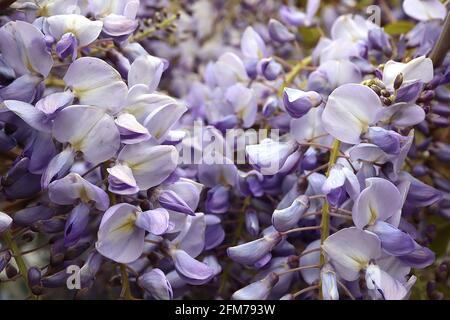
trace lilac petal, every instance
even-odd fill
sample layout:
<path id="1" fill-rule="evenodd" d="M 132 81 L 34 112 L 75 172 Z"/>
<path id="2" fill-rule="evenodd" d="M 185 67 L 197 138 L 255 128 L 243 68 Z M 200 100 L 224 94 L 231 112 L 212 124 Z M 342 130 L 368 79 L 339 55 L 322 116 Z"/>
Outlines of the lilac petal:
<path id="1" fill-rule="evenodd" d="M 379 294 L 383 300 L 401 300 L 405 298 L 407 294 L 407 289 L 397 280 L 392 277 L 386 272 L 375 265 L 371 264 L 367 269 L 365 275 L 367 287 L 370 290 L 375 290 L 375 294 Z"/>
<path id="2" fill-rule="evenodd" d="M 109 173 L 108 180 L 109 183 L 108 190 L 114 193 L 118 194 L 127 195 L 136 194 L 139 190 L 137 184 L 130 168 L 125 165 L 117 164 L 111 168 L 107 168 L 107 172 Z"/>
<path id="3" fill-rule="evenodd" d="M 302 254 L 299 260 L 299 266 L 315 265 L 320 263 L 320 250 L 309 252 L 311 253 L 305 253 L 308 251 L 318 249 L 320 248 L 320 240 L 315 240 L 306 246 L 304 250 L 304 254 Z M 318 268 L 313 268 L 309 269 L 304 269 L 300 271 L 303 279 L 307 284 L 311 285 L 318 281 L 320 276 L 320 272 Z"/>
<path id="4" fill-rule="evenodd" d="M 322 101 L 322 97 L 317 93 L 313 91 L 303 92 L 305 91 L 289 88 L 285 88 L 283 93 L 283 97 L 284 107 L 291 117 L 296 118 L 300 118 L 306 114 L 312 108 L 314 108 L 320 105 Z"/>
<path id="5" fill-rule="evenodd" d="M 126 36 L 130 34 L 135 31 L 138 26 L 138 22 L 136 20 L 128 18 L 124 16 L 115 14 L 111 14 L 104 18 L 103 23 L 103 32 L 108 35 L 113 37 L 117 37 Z"/>
<path id="6" fill-rule="evenodd" d="M 72 61 L 74 61 L 77 57 L 77 51 L 78 43 L 76 38 L 74 34 L 70 32 L 66 33 L 66 35 L 65 33 L 57 43 L 56 46 L 56 51 L 59 58 L 63 60 L 67 57 L 71 57 Z"/>
<path id="7" fill-rule="evenodd" d="M 82 234 L 85 230 L 89 221 L 89 215 L 90 209 L 88 205 L 83 203 L 80 203 L 73 209 L 69 215 L 68 219 L 66 221 L 64 233 L 64 246 L 69 247 L 75 245 L 79 241 Z"/>
<path id="8" fill-rule="evenodd" d="M 418 80 L 422 81 L 423 83 L 427 83 L 433 79 L 434 74 L 433 69 L 433 65 L 431 59 L 424 56 L 422 56 L 412 60 L 407 63 L 396 62 L 392 60 L 387 62 L 383 70 L 383 82 L 389 89 L 393 89 L 394 82 L 399 73 L 402 73 L 403 77 L 403 85 L 409 84 Z"/>
<path id="9" fill-rule="evenodd" d="M 222 243 L 225 238 L 225 232 L 223 228 L 220 223 L 220 219 L 218 219 L 218 222 L 214 224 L 209 224 L 207 220 L 207 224 L 205 232 L 205 250 L 210 250 L 216 247 Z M 206 215 L 206 218 L 211 217 L 215 217 L 217 216 L 210 215 Z"/>
<path id="10" fill-rule="evenodd" d="M 192 258 L 189 254 L 182 250 L 175 250 L 172 254 L 172 256 L 176 270 L 179 276 L 186 282 L 193 285 L 198 285 L 203 284 L 207 282 L 211 279 L 214 274 L 213 270 L 205 264 Z"/>
<path id="11" fill-rule="evenodd" d="M 41 178 L 41 185 L 44 189 L 49 185 L 53 178 L 59 176 L 67 171 L 74 162 L 75 155 L 75 151 L 70 148 L 66 148 L 60 153 L 53 157 L 49 163 Z"/>
<path id="12" fill-rule="evenodd" d="M 332 265 L 326 264 L 322 269 L 320 274 L 321 278 L 323 297 L 324 300 L 339 300 L 339 295 L 336 278 L 336 274 L 331 266 Z"/>
<path id="13" fill-rule="evenodd" d="M 172 244 L 179 249 L 184 251 L 192 257 L 197 257 L 203 250 L 205 246 L 205 239 L 206 221 L 204 213 L 196 213 L 196 216 L 186 216 L 185 224 L 180 232 L 174 240 L 172 240 Z"/>
<path id="14" fill-rule="evenodd" d="M 145 119 L 143 124 L 154 139 L 155 138 L 159 143 L 163 141 L 167 135 L 169 131 L 187 110 L 185 106 L 178 103 L 171 103 L 162 106 L 153 110 Z"/>
<path id="15" fill-rule="evenodd" d="M 379 220 L 383 221 L 394 215 L 402 206 L 400 193 L 394 184 L 387 180 L 380 178 L 368 178 L 366 181 L 366 187 L 355 201 L 352 211 L 353 220 L 356 226 L 361 229 L 368 225 L 372 225 Z"/>
<path id="16" fill-rule="evenodd" d="M 122 113 L 114 120 L 117 126 L 121 137 L 121 142 L 125 144 L 132 144 L 142 142 L 150 139 L 150 135 L 147 129 L 138 122 L 134 116 L 128 113 Z"/>
<path id="17" fill-rule="evenodd" d="M 250 145 L 246 147 L 246 152 L 248 156 L 250 164 L 251 164 L 260 170 L 262 174 L 267 175 L 273 175 L 277 173 L 283 166 L 290 155 L 297 149 L 297 145 L 293 141 L 285 142 L 278 142 L 268 138 L 263 140 L 258 144 L 254 145 Z"/>
<path id="18" fill-rule="evenodd" d="M 271 39 L 282 43 L 291 41 L 295 39 L 295 35 L 288 30 L 282 23 L 275 19 L 270 19 L 268 26 L 268 31 L 271 38 Z"/>
<path id="19" fill-rule="evenodd" d="M 0 98 L 4 100 L 18 100 L 26 102 L 30 102 L 34 101 L 39 93 L 40 87 L 42 84 L 42 78 L 32 75 L 28 74 L 24 74 L 16 79 L 11 83 L 5 87 L 0 88 Z"/>
<path id="20" fill-rule="evenodd" d="M 383 111 L 382 120 L 386 123 L 402 128 L 416 125 L 422 122 L 425 118 L 425 112 L 423 108 L 413 103 L 412 104 L 402 103 L 396 103 Z"/>
<path id="21" fill-rule="evenodd" d="M 38 73 L 45 77 L 47 77 L 53 64 L 53 60 L 44 40 L 44 36 L 38 28 L 28 22 L 19 21 L 9 22 L 0 29 L 0 51 L 4 60 L 13 68 L 17 75 L 23 75 L 27 73 Z"/>
<path id="22" fill-rule="evenodd" d="M 420 245 L 415 242 L 415 250 L 410 253 L 403 256 L 398 257 L 403 263 L 411 267 L 421 269 L 425 268 L 431 265 L 435 260 L 435 253 L 429 249 Z"/>
<path id="23" fill-rule="evenodd" d="M 342 15 L 334 22 L 332 27 L 331 32 L 332 39 L 336 40 L 337 39 L 342 40 L 346 39 L 355 42 L 367 40 L 368 32 L 372 29 L 378 28 L 375 24 L 370 21 L 359 15 L 345 14 L 347 15 Z"/>
<path id="24" fill-rule="evenodd" d="M 256 237 L 259 234 L 260 228 L 258 216 L 256 212 L 252 210 L 250 210 L 245 212 L 245 223 L 247 232 L 252 236 Z"/>
<path id="25" fill-rule="evenodd" d="M 359 67 L 350 61 L 346 60 L 330 60 L 321 64 L 317 70 L 311 73 L 308 79 L 308 90 L 318 91 L 317 92 L 329 94 L 333 90 L 345 84 L 352 83 L 359 83 L 362 79 L 362 75 Z"/>
<path id="26" fill-rule="evenodd" d="M 226 90 L 225 95 L 226 100 L 231 104 L 235 112 L 238 116 L 243 122 L 244 128 L 248 128 L 252 126 L 256 119 L 257 109 L 257 105 L 256 98 L 254 92 L 252 88 L 248 88 L 241 83 L 237 83 Z"/>
<path id="27" fill-rule="evenodd" d="M 414 81 L 407 84 L 402 85 L 397 92 L 396 98 L 396 102 L 405 102 L 407 103 L 416 101 L 422 91 L 424 84 L 422 81 Z"/>
<path id="28" fill-rule="evenodd" d="M 52 182 L 49 186 L 49 198 L 54 202 L 58 204 L 65 205 L 73 204 L 80 200 L 85 203 L 93 202 L 98 210 L 106 210 L 109 206 L 109 198 L 104 190 L 86 180 L 76 173 L 70 173 L 63 178 Z"/>
<path id="29" fill-rule="evenodd" d="M 409 253 L 413 251 L 415 247 L 414 241 L 410 235 L 398 229 L 390 224 L 383 221 L 377 221 L 374 225 L 369 228 L 369 230 L 376 234 L 380 238 L 381 242 L 382 249 L 388 253 L 395 256 L 401 256 Z"/>
<path id="30" fill-rule="evenodd" d="M 232 295 L 231 300 L 266 300 L 268 297 L 273 287 L 277 284 L 279 280 L 279 276 L 275 273 L 272 272 L 265 277 L 261 280 L 254 282 L 247 286 L 237 291 Z"/>
<path id="31" fill-rule="evenodd" d="M 322 115 L 322 119 L 325 130 L 337 139 L 350 144 L 356 144 L 362 141 L 360 137 L 362 133 L 366 132 L 370 124 L 374 123 L 377 119 L 377 117 L 382 108 L 380 100 L 376 93 L 369 88 L 365 86 L 357 84 L 346 84 L 333 91 L 329 97 L 324 111 Z"/>
<path id="32" fill-rule="evenodd" d="M 35 107 L 47 115 L 51 115 L 63 108 L 72 104 L 74 96 L 70 91 L 65 91 L 63 92 L 59 92 L 50 94 L 46 96 L 40 100 L 36 103 Z"/>
<path id="33" fill-rule="evenodd" d="M 13 221 L 13 219 L 8 215 L 0 211 L 0 234 L 7 230 Z"/>
<path id="34" fill-rule="evenodd" d="M 265 57 L 267 53 L 265 44 L 263 40 L 259 34 L 250 26 L 245 29 L 245 30 L 242 36 L 241 43 L 241 50 L 244 56 L 250 59 L 259 60 Z"/>
<path id="35" fill-rule="evenodd" d="M 50 161 L 56 154 L 56 148 L 53 140 L 50 134 L 42 133 L 38 133 L 32 143 L 32 148 L 33 148 L 28 167 L 29 171 L 34 174 L 42 174 Z"/>
<path id="36" fill-rule="evenodd" d="M 445 19 L 446 13 L 446 8 L 444 4 L 437 0 L 404 0 L 403 3 L 403 9 L 407 15 L 417 20 L 422 21 L 426 21 L 434 19 L 441 19 L 441 20 Z"/>
<path id="37" fill-rule="evenodd" d="M 230 205 L 229 198 L 229 188 L 222 186 L 218 185 L 208 191 L 205 204 L 206 211 L 209 213 L 220 214 L 226 213 Z"/>
<path id="38" fill-rule="evenodd" d="M 277 232 L 273 232 L 259 239 L 239 245 L 231 247 L 227 249 L 228 256 L 233 260 L 239 263 L 247 265 L 252 265 L 262 258 L 272 250 L 281 240 L 281 235 Z"/>
<path id="39" fill-rule="evenodd" d="M 51 131 L 51 122 L 49 121 L 44 113 L 30 104 L 23 102 L 15 100 L 7 100 L 3 102 L 9 110 L 13 112 L 33 128 L 39 131 L 50 133 Z"/>
<path id="40" fill-rule="evenodd" d="M 283 232 L 288 230 L 297 226 L 298 222 L 306 211 L 308 210 L 309 206 L 309 198 L 303 195 L 294 200 L 290 207 L 284 209 L 278 210 L 278 209 L 273 212 L 272 219 L 272 223 L 274 227 L 277 231 Z"/>
<path id="41" fill-rule="evenodd" d="M 372 233 L 352 227 L 350 228 L 342 229 L 328 237 L 323 244 L 323 248 L 340 276 L 347 281 L 353 281 L 358 278 L 360 270 L 366 268 L 371 260 L 379 258 L 381 255 L 381 243 L 378 237 Z"/>
<path id="42" fill-rule="evenodd" d="M 157 87 L 160 81 L 162 74 L 164 70 L 164 62 L 159 58 L 149 55 L 143 55 L 134 60 L 130 68 L 128 75 L 128 82 L 129 88 L 137 84 L 143 84 L 149 87 L 148 88 L 149 92 L 153 92 Z"/>
<path id="43" fill-rule="evenodd" d="M 123 203 L 109 208 L 105 213 L 102 219 L 98 233 L 98 239 L 96 243 L 96 248 L 99 253 L 112 260 L 121 263 L 130 263 L 138 259 L 142 253 L 144 245 L 145 230 L 136 227 L 135 222 L 137 218 L 136 215 L 138 208 L 129 204 Z"/>
<path id="44" fill-rule="evenodd" d="M 99 108 L 88 106 L 77 105 L 68 107 L 59 112 L 56 117 L 53 124 L 53 136 L 60 142 L 70 142 L 73 148 L 77 151 L 83 152 L 85 159 L 94 165 L 107 160 L 114 156 L 119 148 L 120 144 L 119 133 L 111 116 L 107 115 Z M 75 123 L 73 119 L 79 119 Z"/>
<path id="45" fill-rule="evenodd" d="M 203 185 L 192 180 L 184 178 L 180 178 L 179 180 L 173 183 L 166 188 L 176 193 L 191 209 L 193 212 L 197 209 L 200 197 L 201 191 L 202 193 Z"/>
<path id="46" fill-rule="evenodd" d="M 441 200 L 443 196 L 442 192 L 430 186 L 415 178 L 410 175 L 405 173 L 403 176 L 407 180 L 411 182 L 410 188 L 408 194 L 406 201 L 409 205 L 417 207 L 423 207 L 430 206 L 435 203 Z"/>
<path id="47" fill-rule="evenodd" d="M 73 62 L 69 67 L 63 79 L 67 85 L 71 88 L 75 96 L 79 99 L 79 103 L 96 106 L 103 108 L 110 112 L 114 113 L 124 105 L 128 90 L 119 73 L 111 66 L 102 60 L 97 58 L 89 57 L 83 57 Z"/>
<path id="48" fill-rule="evenodd" d="M 295 8 L 286 6 L 282 6 L 279 11 L 280 16 L 283 21 L 287 24 L 298 27 L 299 26 L 304 25 L 307 20 L 306 15 L 304 12 L 299 11 Z"/>
<path id="49" fill-rule="evenodd" d="M 400 153 L 400 149 L 403 138 L 404 137 L 394 131 L 385 129 L 380 127 L 370 127 L 367 133 L 367 138 L 374 144 L 378 146 L 382 150 L 387 153 L 396 155 Z"/>
<path id="50" fill-rule="evenodd" d="M 138 278 L 138 282 L 139 286 L 143 288 L 152 295 L 152 297 L 158 300 L 172 300 L 173 296 L 172 288 L 165 274 L 159 269 L 155 268 L 150 271 L 145 273 Z"/>
<path id="51" fill-rule="evenodd" d="M 169 214 L 166 209 L 162 208 L 157 208 L 157 209 L 145 211 L 137 215 L 136 226 L 145 230 L 155 235 L 162 235 L 168 230 L 169 226 Z"/>
<path id="52" fill-rule="evenodd" d="M 83 47 L 88 45 L 97 39 L 101 32 L 103 24 L 102 21 L 97 20 L 93 21 L 89 19 L 82 15 L 76 14 L 63 14 L 61 15 L 55 15 L 49 16 L 46 20 L 50 34 L 56 39 L 60 39 L 66 35 L 69 32 L 73 34 L 76 37 L 80 47 Z"/>
<path id="53" fill-rule="evenodd" d="M 175 192 L 171 190 L 164 190 L 158 197 L 158 201 L 162 207 L 167 209 L 186 214 L 194 216 L 195 214 L 193 209 Z"/>
<path id="54" fill-rule="evenodd" d="M 176 150 L 173 146 L 155 146 L 151 143 L 147 142 L 142 142 L 142 143 L 130 145 L 126 145 L 121 151 L 118 156 L 118 160 L 129 167 L 132 171 L 135 179 L 140 190 L 146 190 L 159 184 L 165 180 L 176 168 L 178 160 L 178 154 Z"/>
<path id="55" fill-rule="evenodd" d="M 327 133 L 323 128 L 321 119 L 322 115 L 323 109 L 322 107 L 317 107 L 309 110 L 305 115 L 298 119 L 292 119 L 290 126 L 290 132 L 297 142 L 304 143 L 313 139 L 315 142 L 328 145 L 328 140 L 330 140 L 329 136 L 322 137 Z M 321 136 L 321 138 L 316 139 L 314 138 Z"/>

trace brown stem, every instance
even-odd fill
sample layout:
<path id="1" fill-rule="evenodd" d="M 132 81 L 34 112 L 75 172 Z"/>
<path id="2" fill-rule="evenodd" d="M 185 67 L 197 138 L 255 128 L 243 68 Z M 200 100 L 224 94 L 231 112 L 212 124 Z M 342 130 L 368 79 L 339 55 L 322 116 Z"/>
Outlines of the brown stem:
<path id="1" fill-rule="evenodd" d="M 445 20 L 442 31 L 436 44 L 429 56 L 433 62 L 434 67 L 437 68 L 442 64 L 447 53 L 450 48 L 450 13 L 449 11 Z"/>

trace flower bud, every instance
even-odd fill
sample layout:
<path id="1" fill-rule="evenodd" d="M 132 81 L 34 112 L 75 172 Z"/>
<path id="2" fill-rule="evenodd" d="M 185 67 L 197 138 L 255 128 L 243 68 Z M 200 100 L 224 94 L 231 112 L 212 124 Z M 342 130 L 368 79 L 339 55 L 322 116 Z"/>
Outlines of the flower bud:
<path id="1" fill-rule="evenodd" d="M 10 263 L 8 263 L 5 270 L 7 278 L 9 279 L 13 278 L 18 274 L 18 270 Z"/>
<path id="2" fill-rule="evenodd" d="M 380 51 L 382 51 L 386 56 L 390 57 L 392 54 L 392 47 L 389 40 L 389 36 L 385 33 L 383 29 L 379 28 L 374 28 L 368 32 L 368 37 L 369 43 L 373 49 Z"/>
<path id="3" fill-rule="evenodd" d="M 394 81 L 394 89 L 397 90 L 400 88 L 403 83 L 404 78 L 402 73 L 399 73 L 396 77 Z"/>
<path id="4" fill-rule="evenodd" d="M 164 208 L 168 210 L 171 210 L 189 215 L 195 215 L 195 214 L 191 207 L 179 196 L 173 191 L 171 190 L 164 190 L 159 194 L 158 199 L 160 205 Z"/>
<path id="5" fill-rule="evenodd" d="M 314 91 L 309 91 L 307 92 L 300 90 L 288 88 L 285 88 L 283 94 L 283 102 L 286 110 L 291 117 L 295 118 L 299 118 L 306 114 L 310 109 L 316 107 L 320 105 L 322 101 L 322 96 Z"/>
<path id="6" fill-rule="evenodd" d="M 172 288 L 163 271 L 159 269 L 155 268 L 150 271 L 145 273 L 138 278 L 138 285 L 143 288 L 148 292 L 157 300 L 172 300 L 173 296 Z"/>
<path id="7" fill-rule="evenodd" d="M 43 290 L 41 283 L 41 270 L 36 267 L 32 267 L 28 269 L 28 285 L 31 290 L 33 294 L 38 295 L 42 294 Z"/>
<path id="8" fill-rule="evenodd" d="M 221 214 L 226 213 L 228 209 L 230 204 L 229 197 L 229 188 L 219 185 L 217 185 L 208 191 L 207 194 L 205 206 L 208 213 Z"/>
<path id="9" fill-rule="evenodd" d="M 270 36 L 272 40 L 277 41 L 282 43 L 287 42 L 289 42 L 295 40 L 295 35 L 288 30 L 282 23 L 275 19 L 270 19 L 268 26 L 268 31 Z"/>
<path id="10" fill-rule="evenodd" d="M 326 300 L 339 300 L 339 294 L 337 286 L 336 274 L 330 264 L 325 264 L 327 265 L 324 265 L 321 271 L 321 279 L 323 299 Z"/>
<path id="11" fill-rule="evenodd" d="M 266 58 L 261 60 L 260 65 L 259 63 L 260 72 L 267 80 L 272 81 L 274 80 L 281 74 L 282 70 L 282 66 L 272 58 Z"/>
<path id="12" fill-rule="evenodd" d="M 232 295 L 231 300 L 264 300 L 268 298 L 272 289 L 277 283 L 279 280 L 279 276 L 275 273 L 271 272 L 266 277 L 243 288 L 237 291 Z"/>
<path id="13" fill-rule="evenodd" d="M 272 223 L 275 229 L 281 232 L 286 231 L 297 226 L 298 222 L 303 215 L 309 207 L 309 199 L 306 195 L 302 195 L 295 199 L 291 206 L 284 209 L 276 210 L 273 212 L 272 219 Z"/>
<path id="14" fill-rule="evenodd" d="M 274 113 L 277 107 L 278 103 L 278 102 L 276 98 L 271 96 L 271 97 L 268 98 L 265 103 L 262 110 L 262 113 L 264 117 L 268 117 Z"/>
<path id="15" fill-rule="evenodd" d="M 391 130 L 387 130 L 380 127 L 370 127 L 367 134 L 368 139 L 374 144 L 378 146 L 382 150 L 387 153 L 392 154 L 399 154 L 401 146 L 401 142 L 403 138 L 401 135 Z"/>
<path id="16" fill-rule="evenodd" d="M 270 253 L 273 248 L 281 241 L 282 237 L 280 233 L 276 232 L 272 232 L 259 239 L 246 243 L 228 248 L 227 251 L 229 257 L 233 260 L 240 263 L 247 265 L 252 265 L 269 253 Z"/>
<path id="17" fill-rule="evenodd" d="M 259 233 L 260 229 L 258 216 L 256 211 L 252 210 L 248 210 L 245 214 L 245 223 L 247 232 L 252 236 L 256 237 Z"/>
<path id="18" fill-rule="evenodd" d="M 69 56 L 71 57 L 73 62 L 76 58 L 77 56 L 77 49 L 78 43 L 77 39 L 74 34 L 69 32 L 70 33 L 65 33 L 57 43 L 56 46 L 56 52 L 58 56 L 60 59 L 64 59 Z"/>

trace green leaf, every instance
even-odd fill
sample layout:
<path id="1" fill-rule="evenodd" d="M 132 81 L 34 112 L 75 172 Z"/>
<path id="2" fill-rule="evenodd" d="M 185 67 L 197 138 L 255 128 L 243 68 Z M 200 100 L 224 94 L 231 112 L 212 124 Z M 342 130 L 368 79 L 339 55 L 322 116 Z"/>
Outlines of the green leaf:
<path id="1" fill-rule="evenodd" d="M 321 37 L 321 33 L 319 29 L 318 28 L 314 28 L 300 27 L 299 30 L 299 34 L 300 32 L 305 47 L 310 48 L 314 47 L 320 38 Z"/>
<path id="2" fill-rule="evenodd" d="M 408 32 L 412 29 L 414 28 L 415 24 L 409 21 L 398 21 L 386 25 L 384 28 L 385 32 L 389 34 L 390 35 L 394 36 L 407 33 Z"/>

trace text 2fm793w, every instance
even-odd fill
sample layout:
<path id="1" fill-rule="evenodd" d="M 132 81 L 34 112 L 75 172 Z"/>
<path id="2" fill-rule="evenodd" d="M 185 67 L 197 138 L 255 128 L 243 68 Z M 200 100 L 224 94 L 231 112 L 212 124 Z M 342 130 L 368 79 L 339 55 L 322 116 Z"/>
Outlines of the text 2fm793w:
<path id="1" fill-rule="evenodd" d="M 251 314 L 256 315 L 254 314 L 263 315 L 270 315 L 274 314 L 275 309 L 275 305 L 220 305 L 219 308 L 219 314 L 224 315 L 240 315 Z"/>

